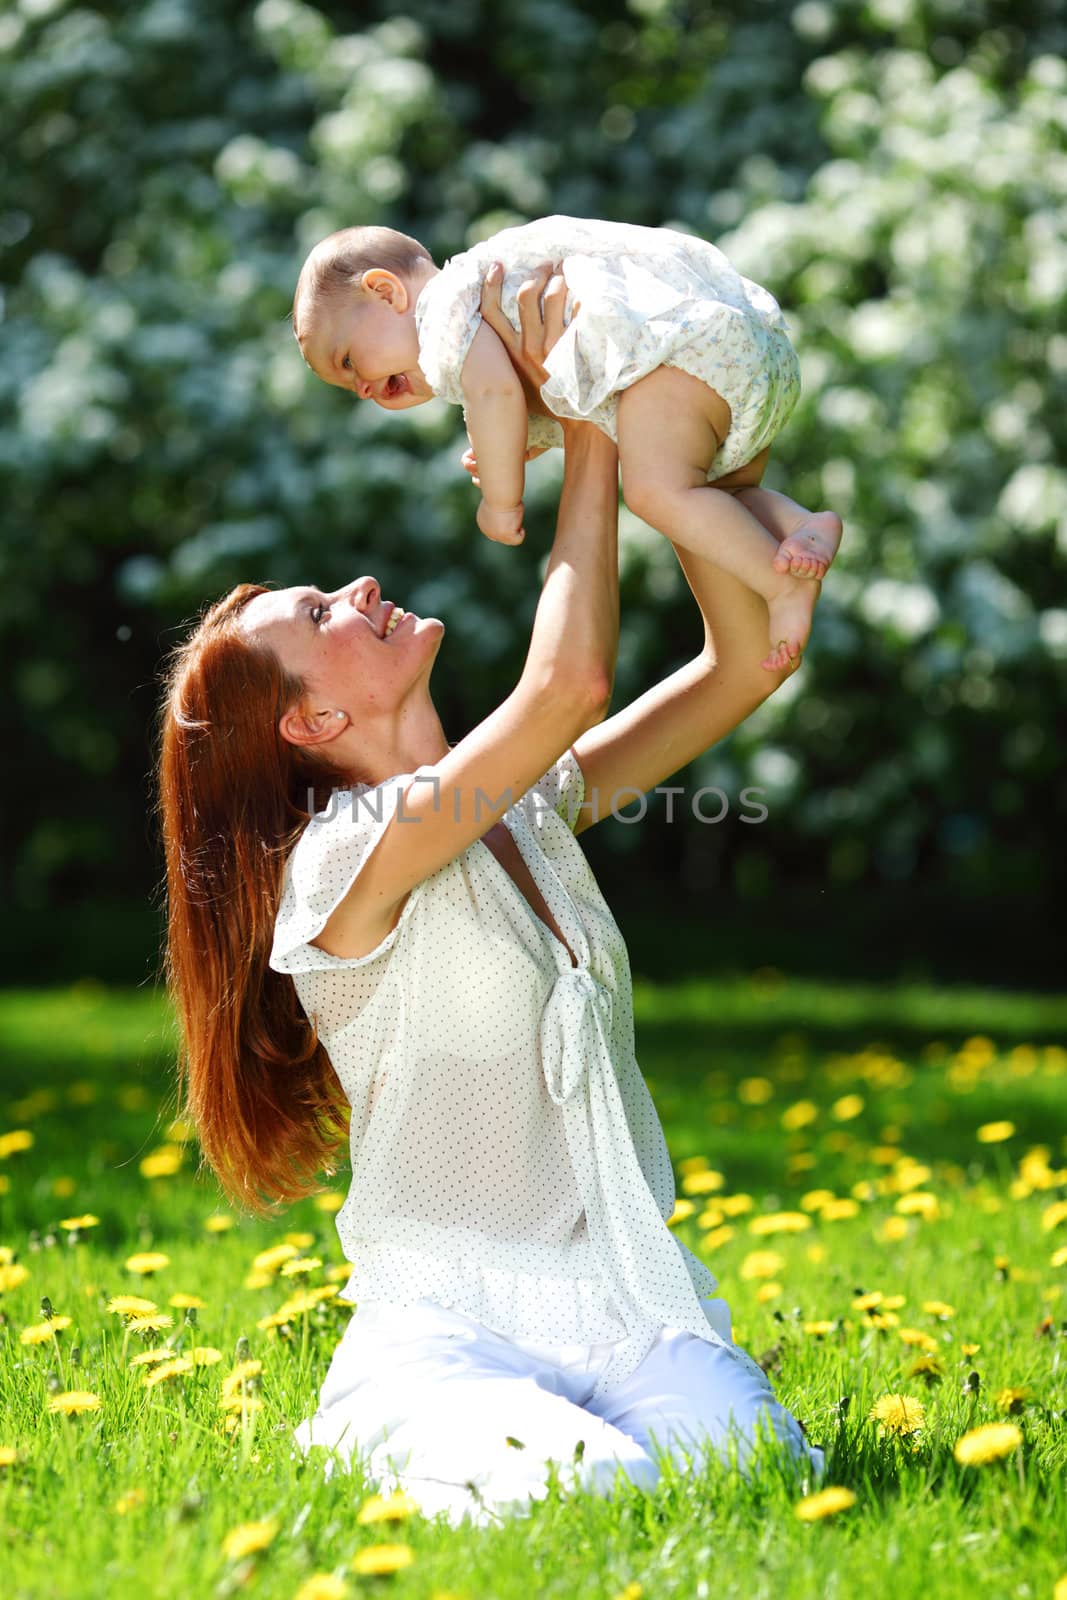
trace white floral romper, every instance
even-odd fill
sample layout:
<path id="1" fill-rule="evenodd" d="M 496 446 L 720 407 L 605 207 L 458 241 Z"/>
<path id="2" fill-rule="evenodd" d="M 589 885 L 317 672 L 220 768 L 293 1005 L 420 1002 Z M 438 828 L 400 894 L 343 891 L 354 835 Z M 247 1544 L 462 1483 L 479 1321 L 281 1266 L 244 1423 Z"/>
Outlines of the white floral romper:
<path id="1" fill-rule="evenodd" d="M 592 421 L 615 440 L 618 393 L 662 365 L 679 368 L 715 389 L 731 406 L 732 424 L 706 475 L 711 482 L 744 466 L 770 444 L 789 419 L 800 393 L 800 366 L 777 302 L 767 290 L 741 275 L 715 245 L 674 230 L 555 215 L 503 231 L 450 260 L 422 289 L 415 306 L 421 370 L 437 396 L 462 406 L 461 370 L 481 318 L 479 305 L 485 271 L 492 260 L 500 260 L 506 269 L 501 298 L 503 312 L 518 330 L 517 290 L 532 268 L 546 260 L 561 261 L 568 286 L 566 314 L 580 307 L 544 362 L 550 376 L 540 392 L 548 407 L 559 416 Z M 530 417 L 529 445 L 542 447 L 563 444 L 560 426 L 546 418 Z"/>

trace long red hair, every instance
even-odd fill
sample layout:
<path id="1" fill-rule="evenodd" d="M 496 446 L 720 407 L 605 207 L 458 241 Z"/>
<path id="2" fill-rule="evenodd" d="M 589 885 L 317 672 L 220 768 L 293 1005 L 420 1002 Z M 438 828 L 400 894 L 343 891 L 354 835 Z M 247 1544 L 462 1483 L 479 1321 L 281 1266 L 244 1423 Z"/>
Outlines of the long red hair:
<path id="1" fill-rule="evenodd" d="M 352 776 L 322 755 L 289 744 L 278 731 L 278 719 L 306 690 L 269 647 L 252 639 L 237 622 L 244 607 L 269 586 L 242 583 L 203 612 L 195 629 L 166 659 L 158 722 L 157 805 L 166 856 L 167 937 L 162 971 L 180 1024 L 178 1079 L 185 1098 L 179 1109 L 196 1129 L 203 1157 L 234 1205 L 260 1217 L 321 1188 L 321 1173 L 347 1132 L 349 1107 L 328 1056 L 299 1002 L 292 978 L 267 966 L 286 856 L 315 810 L 323 809 L 332 788 L 350 786 Z"/>

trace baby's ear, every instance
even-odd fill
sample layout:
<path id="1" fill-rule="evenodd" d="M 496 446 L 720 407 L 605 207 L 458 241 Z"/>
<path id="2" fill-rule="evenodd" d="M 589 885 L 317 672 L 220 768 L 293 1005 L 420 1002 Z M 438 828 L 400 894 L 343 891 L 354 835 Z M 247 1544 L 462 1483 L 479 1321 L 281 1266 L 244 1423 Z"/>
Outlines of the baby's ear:
<path id="1" fill-rule="evenodd" d="M 407 308 L 410 299 L 406 286 L 398 276 L 387 269 L 381 268 L 371 268 L 362 275 L 362 288 L 367 292 L 399 312 L 404 312 Z"/>

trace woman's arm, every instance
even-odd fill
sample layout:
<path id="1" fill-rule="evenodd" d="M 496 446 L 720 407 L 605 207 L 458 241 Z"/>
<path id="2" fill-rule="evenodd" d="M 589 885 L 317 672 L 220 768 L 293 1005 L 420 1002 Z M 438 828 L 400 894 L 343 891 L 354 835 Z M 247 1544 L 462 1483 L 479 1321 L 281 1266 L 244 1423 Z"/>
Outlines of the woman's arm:
<path id="1" fill-rule="evenodd" d="M 705 647 L 694 659 L 609 718 L 581 734 L 572 747 L 583 774 L 586 804 L 574 832 L 579 833 L 612 812 L 614 795 L 620 807 L 664 781 L 734 729 L 800 665 L 799 661 L 774 673 L 754 666 L 768 625 L 767 603 L 733 576 L 692 552 L 674 547 L 702 614 L 705 628 Z"/>

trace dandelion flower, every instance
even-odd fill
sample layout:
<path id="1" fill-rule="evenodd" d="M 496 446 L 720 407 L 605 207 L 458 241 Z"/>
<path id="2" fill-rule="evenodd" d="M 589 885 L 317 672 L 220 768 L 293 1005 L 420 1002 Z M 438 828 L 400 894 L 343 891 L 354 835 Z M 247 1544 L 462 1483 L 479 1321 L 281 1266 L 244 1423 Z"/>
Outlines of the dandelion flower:
<path id="1" fill-rule="evenodd" d="M 980 1466 L 1006 1457 L 1020 1447 L 1023 1441 L 1023 1435 L 1018 1427 L 1010 1423 L 992 1423 L 981 1426 L 966 1433 L 957 1440 L 954 1449 L 954 1457 L 961 1465 Z"/>
<path id="2" fill-rule="evenodd" d="M 314 1242 L 314 1234 L 307 1231 L 290 1231 L 283 1236 L 285 1242 L 298 1250 L 307 1250 Z"/>
<path id="3" fill-rule="evenodd" d="M 786 1108 L 781 1117 L 781 1126 L 787 1131 L 795 1131 L 807 1126 L 817 1120 L 819 1113 L 818 1105 L 809 1100 L 801 1100 Z"/>
<path id="4" fill-rule="evenodd" d="M 725 1177 L 721 1172 L 709 1169 L 689 1173 L 683 1178 L 681 1186 L 684 1195 L 701 1195 L 722 1190 L 725 1186 Z"/>
<path id="5" fill-rule="evenodd" d="M 921 1377 L 927 1380 L 937 1379 L 943 1376 L 944 1369 L 941 1363 L 934 1355 L 925 1354 L 916 1358 L 908 1370 L 908 1377 Z"/>
<path id="6" fill-rule="evenodd" d="M 61 1220 L 58 1225 L 65 1230 L 82 1231 L 99 1225 L 100 1219 L 91 1213 L 80 1216 Z"/>
<path id="7" fill-rule="evenodd" d="M 922 1301 L 922 1310 L 928 1314 L 943 1319 L 949 1318 L 957 1315 L 954 1307 L 944 1302 L 937 1300 Z"/>
<path id="8" fill-rule="evenodd" d="M 56 1316 L 51 1319 L 38 1324 L 30 1325 L 23 1329 L 20 1335 L 20 1343 L 27 1345 L 34 1345 L 49 1341 L 55 1332 L 61 1331 L 70 1326 L 72 1318 L 65 1316 Z"/>
<path id="9" fill-rule="evenodd" d="M 327 1191 L 315 1197 L 312 1202 L 315 1208 L 327 1214 L 333 1214 L 340 1210 L 344 1202 L 345 1196 L 334 1191 Z"/>
<path id="10" fill-rule="evenodd" d="M 127 1323 L 128 1330 L 135 1333 L 140 1333 L 162 1331 L 173 1326 L 174 1318 L 167 1312 L 156 1312 L 151 1314 L 138 1315 L 130 1318 Z"/>
<path id="11" fill-rule="evenodd" d="M 262 1361 L 258 1359 L 248 1359 L 236 1365 L 223 1381 L 223 1388 L 237 1386 L 241 1383 L 260 1376 L 262 1372 Z"/>
<path id="12" fill-rule="evenodd" d="M 146 1498 L 146 1494 L 144 1488 L 134 1487 L 123 1494 L 114 1502 L 114 1510 L 119 1515 L 124 1516 L 144 1505 Z"/>
<path id="13" fill-rule="evenodd" d="M 236 1224 L 236 1219 L 230 1215 L 222 1214 L 214 1214 L 206 1219 L 204 1223 L 204 1229 L 210 1233 L 220 1233 L 231 1230 Z"/>
<path id="14" fill-rule="evenodd" d="M 905 1344 L 920 1348 L 927 1352 L 935 1352 L 939 1348 L 937 1340 L 923 1330 L 908 1328 L 900 1328 L 898 1335 Z"/>
<path id="15" fill-rule="evenodd" d="M 812 1218 L 803 1212 L 795 1211 L 786 1211 L 754 1217 L 748 1224 L 748 1228 L 751 1233 L 762 1236 L 783 1232 L 795 1233 L 809 1229 L 812 1225 Z"/>
<path id="16" fill-rule="evenodd" d="M 322 1266 L 322 1259 L 314 1257 L 298 1257 L 290 1260 L 283 1264 L 280 1271 L 281 1276 L 290 1277 L 308 1274 Z"/>
<path id="17" fill-rule="evenodd" d="M 195 1366 L 205 1366 L 217 1364 L 223 1359 L 221 1351 L 212 1347 L 195 1346 L 190 1352 L 190 1356 Z"/>
<path id="18" fill-rule="evenodd" d="M 775 1280 L 770 1280 L 762 1283 L 757 1291 L 757 1299 L 761 1304 L 780 1297 L 783 1292 L 783 1286 Z"/>
<path id="19" fill-rule="evenodd" d="M 1010 1386 L 1001 1389 L 998 1393 L 996 1399 L 997 1409 L 1009 1415 L 1017 1415 L 1032 1398 L 1032 1391 L 1027 1387 L 1014 1387 Z"/>
<path id="20" fill-rule="evenodd" d="M 397 1491 L 390 1496 L 372 1495 L 365 1501 L 356 1518 L 357 1524 L 364 1524 L 387 1520 L 402 1520 L 412 1515 L 419 1515 L 421 1509 L 417 1501 L 412 1498 L 404 1491 Z"/>
<path id="21" fill-rule="evenodd" d="M 800 1208 L 806 1212 L 813 1212 L 818 1211 L 827 1203 L 836 1198 L 832 1190 L 824 1189 L 816 1189 L 806 1193 L 799 1202 Z"/>
<path id="22" fill-rule="evenodd" d="M 1057 1581 L 1054 1588 L 1053 1595 L 1053 1600 L 1067 1600 L 1067 1573 Z"/>
<path id="23" fill-rule="evenodd" d="M 140 1252 L 128 1257 L 125 1263 L 126 1269 L 136 1275 L 150 1275 L 161 1270 L 170 1264 L 170 1257 L 161 1252 Z"/>
<path id="24" fill-rule="evenodd" d="M 987 1144 L 1003 1142 L 1011 1138 L 1016 1132 L 1015 1126 L 1011 1121 L 1003 1120 L 987 1123 L 978 1128 L 976 1135 L 978 1141 Z"/>
<path id="25" fill-rule="evenodd" d="M 819 1213 L 821 1221 L 828 1222 L 851 1219 L 860 1213 L 860 1205 L 856 1200 L 846 1197 L 839 1197 L 826 1202 Z"/>
<path id="26" fill-rule="evenodd" d="M 102 1402 L 100 1397 L 93 1393 L 85 1391 L 67 1391 L 53 1396 L 47 1403 L 46 1410 L 50 1413 L 60 1413 L 66 1415 L 76 1415 L 89 1411 L 102 1409 Z"/>
<path id="27" fill-rule="evenodd" d="M 856 1503 L 856 1497 L 853 1491 L 841 1486 L 830 1486 L 804 1498 L 794 1505 L 794 1515 L 804 1521 L 816 1521 L 851 1507 Z"/>
<path id="28" fill-rule="evenodd" d="M 895 1211 L 902 1216 L 919 1215 L 926 1220 L 937 1220 L 941 1214 L 939 1202 L 935 1194 L 925 1191 L 915 1191 L 901 1196 L 895 1203 Z"/>
<path id="29" fill-rule="evenodd" d="M 140 1173 L 147 1178 L 154 1178 L 172 1176 L 180 1171 L 183 1161 L 183 1152 L 180 1146 L 172 1144 L 162 1146 L 142 1159 L 139 1165 Z"/>
<path id="30" fill-rule="evenodd" d="M 833 1331 L 836 1325 L 833 1320 L 816 1320 L 802 1322 L 802 1330 L 805 1334 L 816 1337 L 822 1337 Z"/>
<path id="31" fill-rule="evenodd" d="M 18 1452 L 15 1446 L 0 1446 L 0 1468 L 4 1468 L 13 1466 L 17 1464 L 19 1459 Z"/>
<path id="32" fill-rule="evenodd" d="M 851 1308 L 855 1311 L 869 1311 L 880 1305 L 884 1298 L 882 1291 L 873 1291 L 854 1297 Z"/>
<path id="33" fill-rule="evenodd" d="M 843 1121 L 852 1120 L 861 1114 L 864 1108 L 865 1102 L 864 1098 L 857 1094 L 850 1094 L 840 1098 L 831 1105 L 831 1114 L 836 1120 Z"/>
<path id="34" fill-rule="evenodd" d="M 375 1575 L 390 1574 L 410 1565 L 415 1561 L 414 1553 L 409 1545 L 401 1543 L 371 1545 L 359 1551 L 353 1559 L 351 1565 L 353 1570 L 360 1575 Z"/>
<path id="35" fill-rule="evenodd" d="M 1056 1268 L 1067 1265 L 1067 1244 L 1057 1249 L 1050 1258 L 1050 1265 Z"/>
<path id="36" fill-rule="evenodd" d="M 0 1264 L 0 1293 L 7 1292 L 20 1286 L 28 1280 L 30 1276 L 28 1269 L 21 1263 L 12 1262 L 8 1264 Z"/>
<path id="37" fill-rule="evenodd" d="M 1041 1219 L 1041 1224 L 1043 1231 L 1050 1231 L 1062 1222 L 1067 1219 L 1067 1199 L 1054 1202 L 1043 1211 Z"/>
<path id="38" fill-rule="evenodd" d="M 166 1348 L 147 1349 L 131 1358 L 128 1363 L 131 1368 L 146 1365 L 158 1364 L 172 1359 L 172 1352 Z"/>
<path id="39" fill-rule="evenodd" d="M 733 1195 L 719 1197 L 717 1203 L 725 1215 L 729 1217 L 734 1217 L 748 1213 L 754 1209 L 755 1203 L 753 1197 L 745 1193 L 738 1193 Z"/>
<path id="40" fill-rule="evenodd" d="M 277 1519 L 266 1519 L 238 1525 L 227 1534 L 223 1542 L 223 1554 L 231 1561 L 239 1560 L 248 1555 L 266 1549 L 278 1533 L 279 1523 Z"/>
<path id="41" fill-rule="evenodd" d="M 108 1312 L 130 1317 L 136 1315 L 146 1315 L 154 1313 L 159 1309 L 155 1302 L 140 1297 L 125 1295 L 121 1295 L 110 1298 L 106 1308 Z"/>
<path id="42" fill-rule="evenodd" d="M 705 1236 L 703 1242 L 707 1250 L 712 1251 L 726 1243 L 735 1235 L 735 1229 L 728 1224 L 709 1231 Z"/>
<path id="43" fill-rule="evenodd" d="M 868 1414 L 868 1419 L 880 1422 L 879 1437 L 888 1433 L 906 1436 L 922 1428 L 925 1421 L 925 1408 L 920 1401 L 901 1394 L 889 1394 L 878 1400 Z"/>
<path id="44" fill-rule="evenodd" d="M 314 1574 L 307 1579 L 297 1591 L 294 1600 L 347 1600 L 350 1591 L 343 1579 L 330 1574 Z"/>
<path id="45" fill-rule="evenodd" d="M 164 1362 L 154 1367 L 150 1372 L 146 1373 L 142 1381 L 144 1387 L 148 1388 L 156 1386 L 172 1378 L 182 1376 L 193 1370 L 195 1364 L 190 1356 L 180 1356 Z"/>
<path id="46" fill-rule="evenodd" d="M 253 1258 L 252 1267 L 256 1272 L 275 1272 L 281 1267 L 283 1263 L 297 1256 L 299 1252 L 296 1245 L 290 1242 L 285 1242 L 259 1253 Z"/>
<path id="47" fill-rule="evenodd" d="M 979 1353 L 982 1347 L 980 1344 L 966 1341 L 961 1343 L 961 1351 L 963 1355 L 969 1357 Z"/>
<path id="48" fill-rule="evenodd" d="M 26 1151 L 32 1148 L 34 1144 L 34 1134 L 29 1130 L 15 1130 L 0 1137 L 0 1159 L 6 1159 L 9 1155 Z"/>
<path id="49" fill-rule="evenodd" d="M 761 1251 L 757 1250 L 748 1253 L 741 1264 L 740 1273 L 741 1278 L 747 1280 L 759 1278 L 772 1278 L 785 1267 L 785 1260 L 779 1253 L 771 1250 Z"/>
<path id="50" fill-rule="evenodd" d="M 170 1298 L 167 1304 L 176 1309 L 187 1309 L 191 1308 L 199 1310 L 206 1309 L 208 1303 L 198 1296 L 185 1293 L 175 1293 Z"/>

